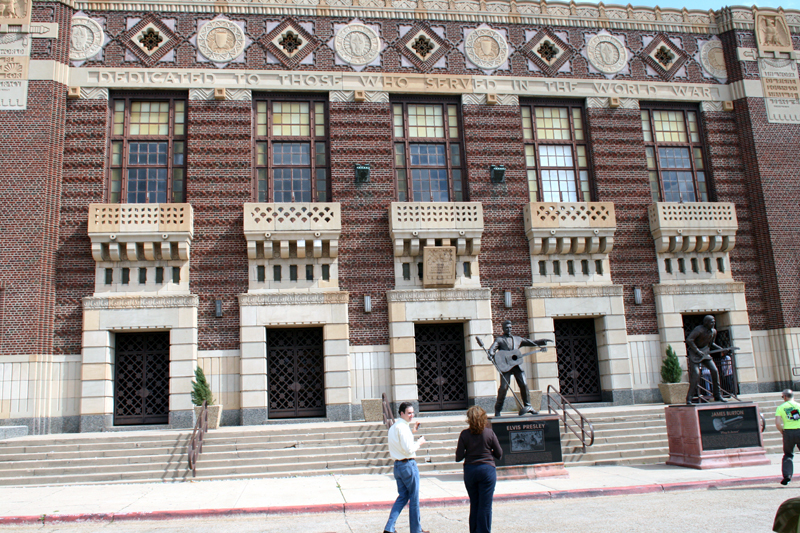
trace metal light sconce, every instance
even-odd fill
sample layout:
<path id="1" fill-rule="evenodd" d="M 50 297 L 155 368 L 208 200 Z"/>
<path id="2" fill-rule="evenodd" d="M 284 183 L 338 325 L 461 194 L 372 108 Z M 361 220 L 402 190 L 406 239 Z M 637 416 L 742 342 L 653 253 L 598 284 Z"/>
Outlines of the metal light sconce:
<path id="1" fill-rule="evenodd" d="M 511 308 L 512 306 L 512 295 L 511 291 L 505 291 L 504 294 L 504 304 L 505 308 Z"/>
<path id="2" fill-rule="evenodd" d="M 371 313 L 372 311 L 372 307 L 371 296 L 369 295 L 365 295 L 364 298 L 364 312 L 367 313 Z"/>
<path id="3" fill-rule="evenodd" d="M 217 299 L 216 301 L 215 299 L 215 315 L 218 319 L 219 318 L 223 317 L 222 300 Z"/>
<path id="4" fill-rule="evenodd" d="M 505 173 L 506 169 L 504 165 L 491 165 L 489 166 L 491 181 L 493 183 L 505 183 Z"/>
<path id="5" fill-rule="evenodd" d="M 642 303 L 642 292 L 640 287 L 634 287 L 633 291 L 634 293 L 634 301 L 635 305 L 641 305 Z"/>
<path id="6" fill-rule="evenodd" d="M 370 173 L 371 165 L 367 163 L 368 164 L 354 164 L 355 174 L 355 183 L 368 183 L 370 180 Z"/>

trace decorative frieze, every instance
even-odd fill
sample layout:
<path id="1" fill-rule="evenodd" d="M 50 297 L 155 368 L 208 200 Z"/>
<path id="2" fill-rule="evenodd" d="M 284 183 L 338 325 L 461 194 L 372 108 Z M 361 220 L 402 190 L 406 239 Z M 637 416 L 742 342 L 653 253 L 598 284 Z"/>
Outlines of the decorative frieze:
<path id="1" fill-rule="evenodd" d="M 589 108 L 612 108 L 631 109 L 636 110 L 640 109 L 639 100 L 631 98 L 617 98 L 613 97 L 605 98 L 592 97 L 586 99 L 586 106 Z"/>
<path id="2" fill-rule="evenodd" d="M 106 88 L 80 88 L 80 98 L 90 100 L 109 100 L 109 90 Z"/>
<path id="3" fill-rule="evenodd" d="M 372 103 L 389 103 L 389 93 L 380 91 L 359 91 L 363 96 L 363 100 L 356 98 L 356 91 L 333 91 L 329 93 L 329 100 L 332 102 L 353 102 L 362 101 Z"/>
<path id="4" fill-rule="evenodd" d="M 526 299 L 556 298 L 576 298 L 599 297 L 623 297 L 623 285 L 609 285 L 595 286 L 567 285 L 555 287 L 530 287 L 525 289 Z"/>
<path id="5" fill-rule="evenodd" d="M 658 296 L 669 295 L 694 295 L 717 294 L 744 293 L 745 289 L 744 283 L 737 282 L 717 283 L 704 282 L 704 283 L 661 284 L 654 284 L 653 287 L 654 294 Z"/>
<path id="6" fill-rule="evenodd" d="M 196 295 L 189 295 L 185 296 L 135 296 L 113 297 L 84 297 L 82 300 L 84 310 L 139 309 L 168 308 L 197 308 L 199 305 L 199 297 Z"/>
<path id="7" fill-rule="evenodd" d="M 276 293 L 240 294 L 238 297 L 241 306 L 255 306 L 288 305 L 327 304 L 347 304 L 349 301 L 349 293 L 343 291 L 337 292 L 301 293 L 299 292 L 291 293 Z"/>
<path id="8" fill-rule="evenodd" d="M 398 302 L 424 302 L 447 301 L 474 300 L 489 300 L 491 296 L 491 289 L 419 289 L 415 290 L 399 290 L 387 292 L 387 300 L 389 303 Z"/>
<path id="9" fill-rule="evenodd" d="M 512 94 L 498 94 L 494 95 L 490 94 L 484 94 L 475 93 L 471 94 L 462 94 L 462 105 L 494 105 L 515 106 L 519 106 L 519 96 Z"/>
<path id="10" fill-rule="evenodd" d="M 774 11 L 773 10 L 765 11 L 757 10 L 754 5 L 753 11 L 754 25 L 757 44 L 760 56 L 764 56 L 768 52 L 777 53 L 794 51 L 791 36 L 785 15 L 782 10 Z"/>

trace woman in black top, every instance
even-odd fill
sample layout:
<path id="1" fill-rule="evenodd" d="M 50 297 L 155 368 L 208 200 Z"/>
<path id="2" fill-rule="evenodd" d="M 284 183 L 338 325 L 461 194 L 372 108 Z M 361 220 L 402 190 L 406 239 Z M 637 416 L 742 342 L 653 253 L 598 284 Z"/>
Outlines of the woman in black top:
<path id="1" fill-rule="evenodd" d="M 494 459 L 502 459 L 502 450 L 498 440 L 491 428 L 486 428 L 487 416 L 485 410 L 478 406 L 473 406 L 467 410 L 467 420 L 470 428 L 462 431 L 459 437 L 455 456 L 456 462 L 464 461 L 464 481 L 470 500 L 470 510 L 469 523 L 470 533 L 490 533 L 492 517 L 492 503 L 496 480 L 496 472 Z"/>

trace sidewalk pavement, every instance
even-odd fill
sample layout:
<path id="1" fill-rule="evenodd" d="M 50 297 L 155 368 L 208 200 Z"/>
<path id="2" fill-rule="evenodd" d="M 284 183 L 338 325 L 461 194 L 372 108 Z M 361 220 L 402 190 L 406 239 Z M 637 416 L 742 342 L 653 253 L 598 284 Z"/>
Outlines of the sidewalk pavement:
<path id="1" fill-rule="evenodd" d="M 331 475 L 325 476 L 168 483 L 85 485 L 35 487 L 0 487 L 0 524 L 85 521 L 151 520 L 250 514 L 284 514 L 336 512 L 389 508 L 397 495 L 395 482 L 391 475 Z M 771 465 L 705 470 L 698 470 L 664 465 L 614 466 L 567 466 L 569 478 L 498 481 L 494 501 L 508 500 L 574 498 L 647 493 L 767 484 L 779 486 L 781 455 L 769 455 Z M 467 505 L 468 500 L 460 472 L 422 474 L 420 497 L 422 506 Z"/>

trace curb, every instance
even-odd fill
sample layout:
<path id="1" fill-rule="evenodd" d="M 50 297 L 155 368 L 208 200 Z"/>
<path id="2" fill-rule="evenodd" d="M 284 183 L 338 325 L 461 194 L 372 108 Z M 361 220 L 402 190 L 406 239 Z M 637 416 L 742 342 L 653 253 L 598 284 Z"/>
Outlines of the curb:
<path id="1" fill-rule="evenodd" d="M 165 520 L 218 517 L 245 515 L 276 515 L 318 513 L 336 513 L 388 509 L 393 505 L 393 501 L 368 502 L 248 508 L 183 510 L 124 513 L 88 513 L 63 515 L 17 516 L 0 517 L 0 526 L 15 524 L 86 522 L 90 521 L 105 522 L 151 520 Z M 617 487 L 543 491 L 538 492 L 495 495 L 494 501 L 547 500 L 574 498 L 585 498 L 698 490 L 708 490 L 720 488 L 779 483 L 781 476 L 765 476 L 752 478 L 737 478 Z M 464 497 L 421 499 L 420 505 L 426 507 L 456 506 L 469 504 L 469 499 Z"/>

